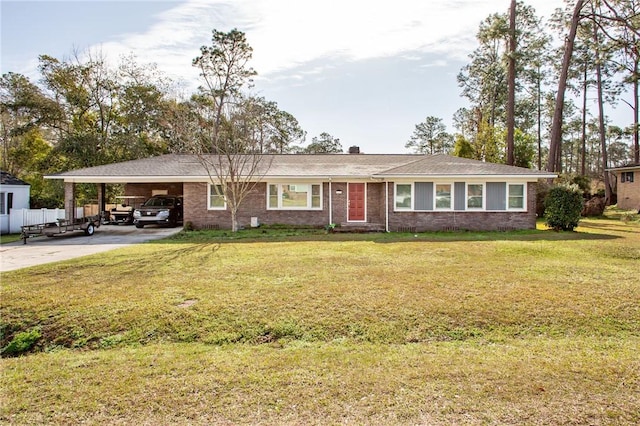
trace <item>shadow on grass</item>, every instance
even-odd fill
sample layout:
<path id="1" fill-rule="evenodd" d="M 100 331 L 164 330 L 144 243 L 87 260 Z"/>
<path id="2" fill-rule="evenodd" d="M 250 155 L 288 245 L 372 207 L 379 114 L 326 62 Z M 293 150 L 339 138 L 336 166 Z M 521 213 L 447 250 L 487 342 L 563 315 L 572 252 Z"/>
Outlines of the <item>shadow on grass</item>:
<path id="1" fill-rule="evenodd" d="M 597 220 L 599 219 L 593 219 L 595 223 L 588 222 L 580 223 L 580 228 L 599 229 L 606 230 L 624 233 L 628 233 L 637 234 L 640 230 L 638 227 L 634 227 L 629 224 L 625 224 L 624 222 L 616 223 L 602 223 Z M 607 219 L 601 219 L 603 221 Z"/>

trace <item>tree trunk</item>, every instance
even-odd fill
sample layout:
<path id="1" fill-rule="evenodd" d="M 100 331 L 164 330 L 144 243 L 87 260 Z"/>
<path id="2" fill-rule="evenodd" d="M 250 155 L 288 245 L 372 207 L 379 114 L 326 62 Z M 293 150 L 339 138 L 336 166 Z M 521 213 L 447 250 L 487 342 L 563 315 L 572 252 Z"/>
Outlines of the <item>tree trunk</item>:
<path id="1" fill-rule="evenodd" d="M 594 25 L 594 40 L 596 48 L 595 52 L 596 72 L 597 97 L 599 116 L 599 136 L 602 154 L 602 170 L 605 189 L 605 205 L 611 205 L 611 195 L 612 191 L 609 178 L 609 174 L 607 170 L 608 166 L 608 159 L 606 143 L 603 96 L 602 83 L 602 73 L 597 33 L 598 27 Z"/>
<path id="2" fill-rule="evenodd" d="M 586 175 L 586 127 L 587 105 L 587 90 L 588 86 L 587 79 L 587 66 L 585 62 L 584 66 L 583 83 L 583 99 L 582 122 L 581 149 L 581 175 L 584 176 Z"/>
<path id="3" fill-rule="evenodd" d="M 231 216 L 232 232 L 234 233 L 238 231 L 239 227 L 238 228 L 237 215 L 237 209 L 232 207 L 230 208 Z"/>
<path id="4" fill-rule="evenodd" d="M 633 129 L 634 133 L 634 161 L 636 165 L 640 165 L 640 157 L 639 128 L 639 110 L 640 106 L 639 91 L 639 86 L 638 88 L 639 80 L 638 76 L 639 68 L 639 61 L 636 53 L 636 57 L 634 60 L 634 74 L 633 78 L 634 90 L 634 125 Z"/>
<path id="5" fill-rule="evenodd" d="M 516 0 L 512 0 L 510 10 L 509 46 L 508 77 L 507 121 L 507 158 L 506 165 L 515 165 L 514 143 L 515 125 L 515 91 L 516 69 Z"/>
<path id="6" fill-rule="evenodd" d="M 550 143 L 549 154 L 547 165 L 547 170 L 550 172 L 560 171 L 559 163 L 561 155 L 562 136 L 563 114 L 564 100 L 570 64 L 573 51 L 575 37 L 580 19 L 580 14 L 585 0 L 577 0 L 572 17 L 571 25 L 569 33 L 566 39 L 561 72 L 558 82 L 558 88 L 556 97 L 554 114 L 552 123 Z"/>
<path id="7" fill-rule="evenodd" d="M 538 166 L 538 170 L 542 170 L 542 146 L 541 117 L 542 115 L 541 88 L 540 65 L 538 65 L 537 84 L 537 131 L 538 153 L 538 160 L 537 164 Z"/>

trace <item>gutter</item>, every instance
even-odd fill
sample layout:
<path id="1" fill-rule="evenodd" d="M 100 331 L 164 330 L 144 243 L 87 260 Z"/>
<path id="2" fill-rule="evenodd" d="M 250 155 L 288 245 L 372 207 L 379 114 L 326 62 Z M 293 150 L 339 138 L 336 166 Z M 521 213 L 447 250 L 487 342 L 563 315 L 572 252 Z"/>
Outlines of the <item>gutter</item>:
<path id="1" fill-rule="evenodd" d="M 386 181 L 385 184 L 385 230 L 387 233 L 390 232 L 389 227 L 389 181 Z"/>
<path id="2" fill-rule="evenodd" d="M 631 171 L 640 170 L 640 164 L 638 165 L 634 165 L 619 167 L 605 169 L 609 172 L 620 171 Z"/>
<path id="3" fill-rule="evenodd" d="M 558 177 L 558 174 L 541 174 L 537 175 L 521 174 L 494 175 L 488 174 L 446 174 L 430 175 L 422 174 L 424 175 L 406 174 L 400 174 L 396 175 L 372 175 L 372 179 L 381 179 L 385 180 L 402 179 L 423 179 L 427 178 L 434 179 L 456 179 L 454 178 L 463 179 L 514 179 L 549 179 Z"/>
<path id="4" fill-rule="evenodd" d="M 328 182 L 329 194 L 329 221 L 328 225 L 332 225 L 330 224 L 333 223 L 332 216 L 333 209 L 332 196 L 332 181 L 331 177 L 328 177 L 329 183 Z"/>

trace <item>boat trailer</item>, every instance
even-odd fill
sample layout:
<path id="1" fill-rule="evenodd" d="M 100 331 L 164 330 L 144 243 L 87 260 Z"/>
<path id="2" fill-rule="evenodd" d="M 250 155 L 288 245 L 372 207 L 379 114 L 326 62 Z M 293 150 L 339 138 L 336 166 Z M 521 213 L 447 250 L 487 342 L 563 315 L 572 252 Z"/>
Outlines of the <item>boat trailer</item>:
<path id="1" fill-rule="evenodd" d="M 72 221 L 65 219 L 59 219 L 55 222 L 22 226 L 21 240 L 22 238 L 24 244 L 26 244 L 28 238 L 44 235 L 48 237 L 52 237 L 78 231 L 83 231 L 85 235 L 90 236 L 94 234 L 96 228 L 100 227 L 101 221 L 99 214 L 92 216 L 76 219 Z"/>

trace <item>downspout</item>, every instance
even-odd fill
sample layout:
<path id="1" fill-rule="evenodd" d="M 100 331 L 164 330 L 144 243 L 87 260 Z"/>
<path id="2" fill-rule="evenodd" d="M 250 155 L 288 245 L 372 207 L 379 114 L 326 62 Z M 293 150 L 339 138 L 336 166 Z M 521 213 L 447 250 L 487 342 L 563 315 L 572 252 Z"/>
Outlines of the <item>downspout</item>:
<path id="1" fill-rule="evenodd" d="M 328 185 L 329 191 L 329 221 L 328 225 L 332 225 L 330 224 L 333 223 L 332 218 L 332 212 L 333 208 L 332 201 L 332 180 L 330 176 L 329 179 L 329 187 Z"/>
<path id="2" fill-rule="evenodd" d="M 389 233 L 389 183 L 387 180 L 385 183 L 385 232 Z"/>

